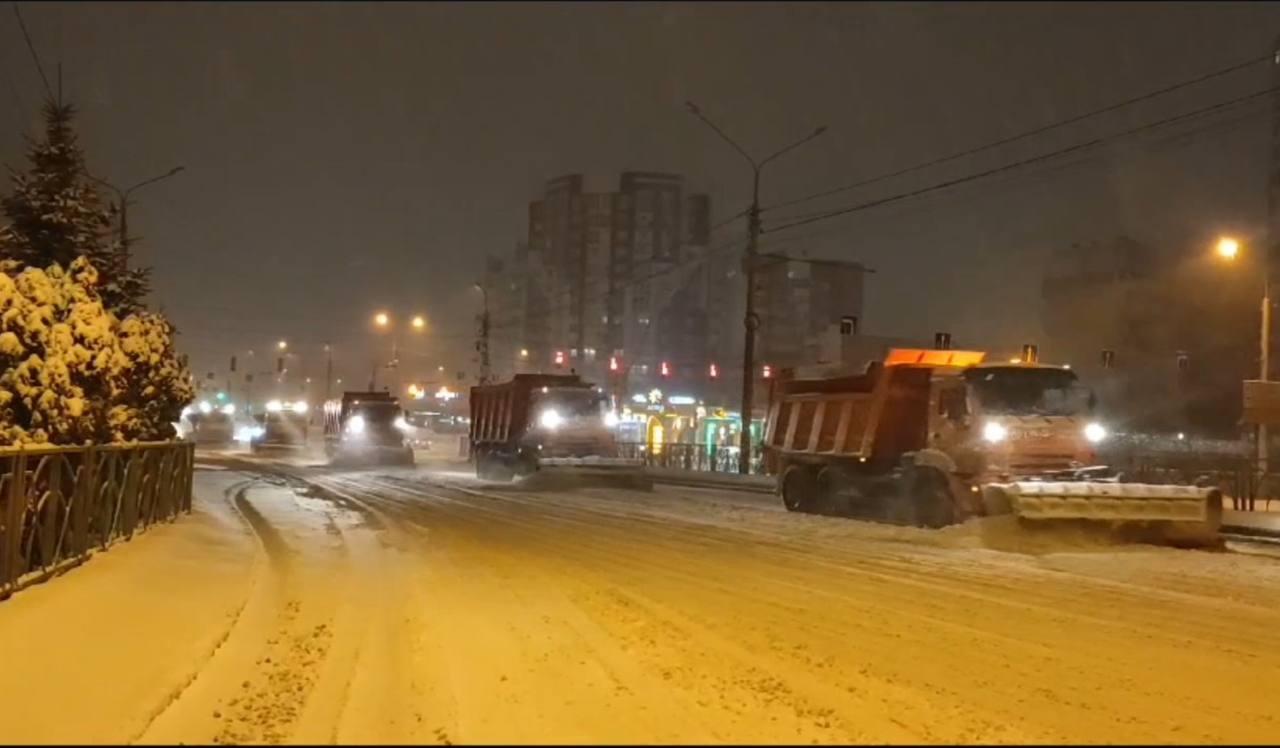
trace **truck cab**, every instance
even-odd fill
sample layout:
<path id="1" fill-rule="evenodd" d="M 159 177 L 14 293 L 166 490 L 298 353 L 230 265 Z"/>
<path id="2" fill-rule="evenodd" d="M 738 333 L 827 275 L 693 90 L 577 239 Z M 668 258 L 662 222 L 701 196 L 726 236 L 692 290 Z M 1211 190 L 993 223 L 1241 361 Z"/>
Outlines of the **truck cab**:
<path id="1" fill-rule="evenodd" d="M 293 450 L 303 449 L 307 446 L 309 424 L 308 407 L 306 402 L 286 403 L 271 401 L 266 404 L 265 412 L 255 415 L 256 424 L 250 439 L 250 449 L 254 453 L 278 449 Z"/>
<path id="2" fill-rule="evenodd" d="M 339 463 L 369 462 L 379 464 L 413 465 L 414 459 L 412 447 L 406 443 L 404 431 L 408 425 L 398 399 L 386 392 L 346 392 L 340 401 L 329 401 L 325 407 L 325 432 L 326 452 L 332 461 Z"/>
<path id="3" fill-rule="evenodd" d="M 616 423 L 612 416 L 607 397 L 596 389 L 588 387 L 547 386 L 532 391 L 529 419 L 521 441 L 522 450 L 543 458 L 596 456 L 614 456 L 616 449 L 613 427 Z"/>
<path id="4" fill-rule="evenodd" d="M 929 422 L 929 447 L 948 453 L 956 462 L 957 472 L 977 480 L 1008 481 L 1023 477 L 1087 469 L 1096 463 L 1095 449 L 1108 435 L 1106 427 L 1092 416 L 1097 399 L 1069 368 L 1027 363 L 983 363 L 959 369 L 938 368 L 933 373 Z"/>
<path id="5" fill-rule="evenodd" d="M 517 374 L 510 381 L 473 387 L 470 400 L 471 414 L 469 443 L 478 478 L 508 480 L 518 475 L 526 476 L 549 467 L 579 466 L 585 462 L 597 467 L 609 463 L 614 467 L 636 468 L 628 461 L 618 462 L 614 428 L 617 422 L 602 391 L 574 375 Z"/>

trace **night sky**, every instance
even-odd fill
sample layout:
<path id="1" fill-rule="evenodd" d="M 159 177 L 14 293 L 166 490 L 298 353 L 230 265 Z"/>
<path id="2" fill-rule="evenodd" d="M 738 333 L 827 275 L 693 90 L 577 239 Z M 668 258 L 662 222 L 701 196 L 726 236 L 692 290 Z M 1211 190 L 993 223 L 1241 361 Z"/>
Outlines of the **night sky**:
<path id="1" fill-rule="evenodd" d="M 527 204 L 548 177 L 583 171 L 590 189 L 612 189 L 624 168 L 685 173 L 690 189 L 710 191 L 717 223 L 749 201 L 750 170 L 683 107 L 690 98 L 748 148 L 763 155 L 825 123 L 827 135 L 770 166 L 762 184 L 767 205 L 944 156 L 1266 53 L 1280 28 L 1280 5 L 1272 4 L 510 4 L 23 4 L 23 14 L 50 75 L 61 60 L 65 97 L 81 108 L 80 131 L 92 169 L 118 183 L 132 183 L 182 164 L 187 172 L 139 192 L 129 220 L 143 239 L 136 256 L 155 267 L 156 301 L 178 323 L 195 372 L 224 371 L 227 355 L 287 338 L 317 376 L 320 343 L 334 341 L 340 377 L 367 376 L 372 312 L 426 313 L 433 328 L 406 363 L 467 367 L 478 294 L 468 290 L 487 254 L 507 254 L 524 234 Z M 765 247 L 862 261 L 879 271 L 868 280 L 867 332 L 918 336 L 949 328 L 958 346 L 1036 340 L 1040 273 L 1052 247 L 1124 233 L 1166 249 L 1190 248 L 1225 230 L 1258 237 L 1264 220 L 1269 103 L 1260 100 L 1205 119 L 929 196 L 765 237 Z M 764 215 L 766 229 L 786 215 L 849 205 L 974 172 L 1268 87 L 1268 65 L 1259 66 L 1082 124 L 914 174 Z M 9 4 L 0 11 L 0 162 L 23 167 L 21 134 L 39 126 L 40 83 Z M 714 246 L 745 230 L 741 221 L 716 232 Z"/>

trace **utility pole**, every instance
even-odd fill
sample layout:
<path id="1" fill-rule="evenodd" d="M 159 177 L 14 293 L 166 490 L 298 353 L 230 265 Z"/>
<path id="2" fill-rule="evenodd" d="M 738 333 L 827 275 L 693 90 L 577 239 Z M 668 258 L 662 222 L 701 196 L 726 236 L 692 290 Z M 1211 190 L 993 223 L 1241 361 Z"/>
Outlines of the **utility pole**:
<path id="1" fill-rule="evenodd" d="M 332 353 L 331 344 L 327 343 L 323 346 L 326 354 L 326 368 L 324 392 L 324 402 L 328 402 L 331 398 L 332 368 Z"/>
<path id="2" fill-rule="evenodd" d="M 741 155 L 751 165 L 753 172 L 752 203 L 748 211 L 748 241 L 743 261 L 746 289 L 744 325 L 743 370 L 739 467 L 739 474 L 749 474 L 752 448 L 751 428 L 754 397 L 755 341 L 759 320 L 755 310 L 755 277 L 759 235 L 761 230 L 759 195 L 760 177 L 763 167 L 771 161 L 819 136 L 827 130 L 825 126 L 819 127 L 806 137 L 800 139 L 758 162 L 703 114 L 693 102 L 686 102 L 687 108 Z"/>
<path id="3" fill-rule="evenodd" d="M 486 288 L 481 283 L 477 283 L 473 286 L 482 293 L 482 313 L 478 316 L 479 334 L 476 343 L 476 350 L 479 355 L 480 372 L 479 377 L 479 384 L 487 384 L 491 378 L 489 347 L 490 327 L 490 319 Z"/>
<path id="4" fill-rule="evenodd" d="M 1280 92 L 1273 88 L 1272 105 L 1271 160 L 1267 196 L 1268 219 L 1267 224 L 1267 249 L 1263 258 L 1263 293 L 1261 313 L 1260 356 L 1260 380 L 1269 381 L 1269 365 L 1271 341 L 1270 321 L 1271 313 L 1270 287 L 1273 271 L 1280 252 Z M 1256 451 L 1260 480 L 1266 477 L 1269 467 L 1269 435 L 1266 423 L 1258 423 L 1256 437 Z M 1280 84 L 1280 37 L 1273 46 L 1272 77 L 1273 87 Z"/>

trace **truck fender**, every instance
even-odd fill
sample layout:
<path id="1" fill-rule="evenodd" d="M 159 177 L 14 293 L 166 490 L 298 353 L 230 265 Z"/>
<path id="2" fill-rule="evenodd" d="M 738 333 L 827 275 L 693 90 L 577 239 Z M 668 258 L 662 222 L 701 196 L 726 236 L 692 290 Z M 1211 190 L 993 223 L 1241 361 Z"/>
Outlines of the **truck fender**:
<path id="1" fill-rule="evenodd" d="M 941 471 L 949 476 L 957 470 L 957 465 L 950 455 L 937 449 L 927 448 L 912 453 L 912 465 L 934 468 Z"/>

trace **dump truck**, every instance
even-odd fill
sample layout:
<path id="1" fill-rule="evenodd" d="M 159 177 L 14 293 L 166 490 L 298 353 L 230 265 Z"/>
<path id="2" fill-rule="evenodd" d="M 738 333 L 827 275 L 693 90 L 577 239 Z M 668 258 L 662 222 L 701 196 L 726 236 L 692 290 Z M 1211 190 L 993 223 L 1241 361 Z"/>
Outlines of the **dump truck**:
<path id="1" fill-rule="evenodd" d="M 477 477 L 488 480 L 509 481 L 516 477 L 555 476 L 608 485 L 620 485 L 647 490 L 652 486 L 640 460 L 619 458 L 614 430 L 616 420 L 602 391 L 576 375 L 516 374 L 510 381 L 471 387 L 469 446 Z"/>
<path id="2" fill-rule="evenodd" d="M 373 464 L 414 465 L 414 454 L 411 446 L 406 443 L 403 432 L 406 426 L 405 416 L 397 398 L 386 392 L 369 391 L 365 392 L 345 392 L 340 400 L 330 400 L 324 404 L 324 433 L 326 454 L 334 464 Z"/>
<path id="3" fill-rule="evenodd" d="M 250 436 L 249 442 L 251 451 L 255 453 L 283 450 L 301 450 L 307 447 L 309 425 L 308 404 L 302 401 L 294 403 L 282 403 L 278 401 L 271 401 L 266 404 L 265 411 L 255 417 L 256 424 Z"/>
<path id="4" fill-rule="evenodd" d="M 1096 399 L 1069 368 L 1022 361 L 987 363 L 984 351 L 891 349 L 884 360 L 870 363 L 863 373 L 804 378 L 782 376 L 773 383 L 765 437 L 765 469 L 776 476 L 778 491 L 787 510 L 840 514 L 899 524 L 940 527 L 975 517 L 1013 514 L 1021 521 L 1090 520 L 1149 530 L 1168 542 L 1199 544 L 1215 541 L 1221 520 L 1221 492 L 1209 487 L 1126 483 L 1122 474 L 1096 462 L 1096 448 L 1109 436 L 1105 424 L 1094 416 Z"/>

